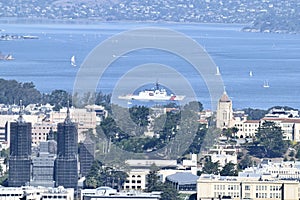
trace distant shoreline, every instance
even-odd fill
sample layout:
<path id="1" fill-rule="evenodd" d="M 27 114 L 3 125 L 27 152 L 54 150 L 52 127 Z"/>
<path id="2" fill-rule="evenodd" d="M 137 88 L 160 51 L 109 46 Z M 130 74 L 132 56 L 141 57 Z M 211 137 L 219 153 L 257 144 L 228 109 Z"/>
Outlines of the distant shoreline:
<path id="1" fill-rule="evenodd" d="M 252 26 L 254 25 L 236 23 L 232 23 L 202 22 L 186 22 L 164 21 L 157 21 L 149 20 L 141 21 L 127 20 L 111 21 L 100 19 L 95 18 L 83 19 L 57 19 L 37 18 L 33 19 L 23 18 L 11 18 L 8 17 L 4 18 L 0 18 L 0 24 L 65 24 L 70 25 L 74 24 L 81 25 L 96 25 L 102 23 L 135 23 L 140 24 L 144 23 L 157 24 L 170 24 L 174 25 L 175 24 L 181 25 L 181 24 L 185 25 L 192 24 L 190 25 L 201 24 L 212 24 L 210 25 L 219 24 L 224 24 L 242 26 L 240 30 L 240 31 L 244 32 L 263 33 L 289 34 L 300 34 L 299 32 L 295 31 L 291 31 L 278 29 L 274 27 L 271 29 L 263 29 Z M 0 29 L 1 31 L 1 26 Z"/>

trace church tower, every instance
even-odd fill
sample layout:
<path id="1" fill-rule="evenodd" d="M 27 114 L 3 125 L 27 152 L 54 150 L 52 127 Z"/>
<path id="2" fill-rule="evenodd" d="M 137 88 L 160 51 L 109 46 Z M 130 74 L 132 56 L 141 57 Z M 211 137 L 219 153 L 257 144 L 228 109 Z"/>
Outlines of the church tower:
<path id="1" fill-rule="evenodd" d="M 232 102 L 228 96 L 225 90 L 224 91 L 224 92 L 220 99 L 219 98 L 217 109 L 216 127 L 219 128 L 223 129 L 224 128 L 230 128 L 234 125 L 233 121 L 233 117 Z"/>

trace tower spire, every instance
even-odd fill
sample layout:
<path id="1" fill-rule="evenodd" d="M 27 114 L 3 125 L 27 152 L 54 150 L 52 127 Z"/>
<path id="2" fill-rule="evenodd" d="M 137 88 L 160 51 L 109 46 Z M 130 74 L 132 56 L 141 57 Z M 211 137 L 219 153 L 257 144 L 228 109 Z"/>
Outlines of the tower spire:
<path id="1" fill-rule="evenodd" d="M 19 110 L 19 116 L 17 121 L 20 122 L 24 122 L 23 115 L 23 109 L 22 100 L 20 100 L 19 105 L 20 109 Z"/>
<path id="2" fill-rule="evenodd" d="M 70 115 L 69 104 L 69 99 L 67 102 L 67 115 L 65 121 L 65 123 L 70 123 L 71 121 Z"/>

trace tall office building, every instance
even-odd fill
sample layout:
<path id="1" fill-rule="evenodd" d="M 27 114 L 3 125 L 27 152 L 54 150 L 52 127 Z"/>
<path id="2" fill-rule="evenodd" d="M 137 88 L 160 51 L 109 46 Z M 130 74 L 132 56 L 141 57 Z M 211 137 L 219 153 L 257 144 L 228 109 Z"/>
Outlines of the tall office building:
<path id="1" fill-rule="evenodd" d="M 90 170 L 94 160 L 95 148 L 95 144 L 92 140 L 88 134 L 87 133 L 86 139 L 82 142 L 79 145 L 79 154 L 80 168 L 80 172 L 81 176 L 87 176 Z"/>
<path id="2" fill-rule="evenodd" d="M 63 123 L 59 123 L 57 127 L 57 156 L 55 166 L 55 176 L 56 186 L 62 186 L 66 188 L 72 188 L 77 189 L 78 175 L 78 139 L 77 124 L 72 122 L 70 118 L 70 113 L 68 107 L 67 116 Z"/>
<path id="3" fill-rule="evenodd" d="M 8 185 L 12 187 L 16 187 L 23 186 L 30 181 L 31 169 L 31 141 L 32 143 L 31 134 L 31 123 L 26 123 L 22 116 L 22 109 L 20 109 L 20 113 L 19 117 L 16 122 L 11 122 L 10 125 L 10 149 L 9 166 L 9 170 Z"/>

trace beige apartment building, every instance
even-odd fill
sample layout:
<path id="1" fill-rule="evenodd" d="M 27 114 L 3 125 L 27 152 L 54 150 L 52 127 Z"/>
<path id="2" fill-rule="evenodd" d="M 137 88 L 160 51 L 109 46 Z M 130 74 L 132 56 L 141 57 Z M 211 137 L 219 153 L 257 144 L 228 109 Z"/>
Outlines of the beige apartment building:
<path id="1" fill-rule="evenodd" d="M 41 123 L 36 123 L 32 125 L 32 145 L 37 146 L 42 141 L 47 141 L 47 137 L 51 129 L 55 132 L 56 130 L 57 132 L 57 124 L 55 124 L 47 122 L 39 122 Z"/>
<path id="2" fill-rule="evenodd" d="M 299 182 L 295 181 L 262 179 L 259 177 L 251 178 L 253 177 L 224 177 L 209 175 L 202 175 L 197 182 L 197 200 L 202 200 L 225 199 L 242 200 L 246 199 L 257 200 L 269 200 L 274 199 L 295 200 L 299 199 Z"/>
<path id="3" fill-rule="evenodd" d="M 148 169 L 132 169 L 129 173 L 128 171 L 128 176 L 123 186 L 123 189 L 126 190 L 145 190 L 146 188 L 146 178 L 150 170 Z"/>
<path id="4" fill-rule="evenodd" d="M 95 133 L 96 124 L 97 126 L 97 121 L 96 112 L 92 110 L 88 109 L 83 109 L 74 108 L 70 109 L 70 116 L 73 122 L 78 123 L 78 127 L 79 141 L 81 141 L 85 138 L 83 137 L 82 137 L 81 133 L 90 129 L 92 129 Z M 64 121 L 66 117 L 67 113 L 67 109 L 62 109 L 59 111 L 52 111 L 49 118 L 50 122 L 54 123 L 56 124 Z"/>

